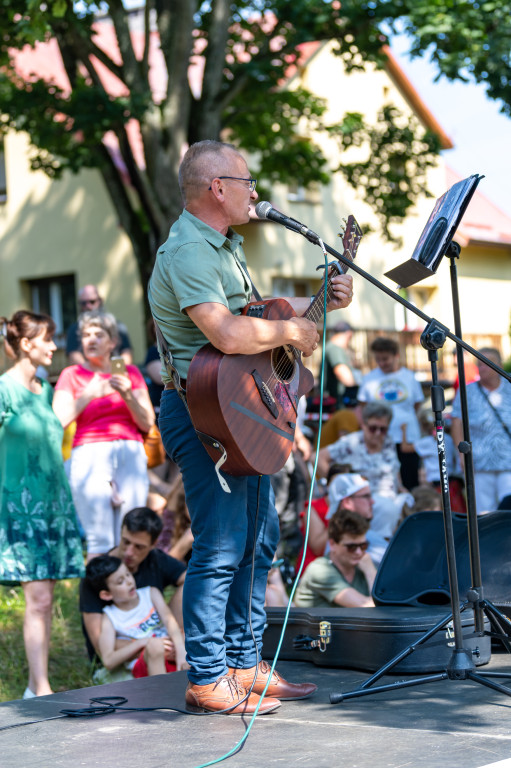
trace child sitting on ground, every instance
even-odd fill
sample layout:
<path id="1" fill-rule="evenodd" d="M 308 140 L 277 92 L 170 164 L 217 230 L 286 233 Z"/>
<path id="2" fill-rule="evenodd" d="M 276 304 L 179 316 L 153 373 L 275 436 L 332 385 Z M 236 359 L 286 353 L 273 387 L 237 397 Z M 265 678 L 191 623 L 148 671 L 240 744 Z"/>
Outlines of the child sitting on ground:
<path id="1" fill-rule="evenodd" d="M 86 569 L 86 579 L 91 587 L 102 600 L 111 603 L 104 606 L 99 641 L 99 653 L 105 667 L 111 670 L 123 664 L 131 671 L 134 677 L 144 677 L 187 668 L 183 637 L 176 621 L 159 590 L 153 587 L 136 588 L 134 578 L 120 558 L 108 555 L 100 555 L 89 562 Z"/>

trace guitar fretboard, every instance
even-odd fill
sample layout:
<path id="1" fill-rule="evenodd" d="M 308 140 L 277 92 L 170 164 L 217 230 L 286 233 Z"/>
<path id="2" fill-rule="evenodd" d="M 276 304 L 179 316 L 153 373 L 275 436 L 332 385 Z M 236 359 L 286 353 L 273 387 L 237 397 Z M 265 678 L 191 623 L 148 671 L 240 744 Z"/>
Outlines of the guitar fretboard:
<path id="1" fill-rule="evenodd" d="M 316 324 L 320 321 L 324 313 L 324 304 L 325 284 L 324 280 L 319 291 L 303 315 L 306 318 L 312 321 Z M 339 262 L 332 265 L 327 279 L 326 290 L 327 305 L 334 295 L 331 279 L 334 275 L 340 274 L 344 274 L 346 270 L 343 270 Z"/>
<path id="2" fill-rule="evenodd" d="M 346 223 L 346 227 L 343 238 L 343 256 L 353 261 L 356 255 L 359 243 L 362 236 L 362 232 L 355 218 L 350 214 Z M 312 321 L 317 325 L 324 315 L 325 299 L 325 281 L 323 281 L 320 289 L 307 309 L 302 316 Z M 332 277 L 341 274 L 345 274 L 349 267 L 345 264 L 339 261 L 329 264 L 330 268 L 326 282 L 326 303 L 328 304 L 334 296 L 332 284 Z M 296 359 L 300 357 L 301 352 L 294 347 L 289 347 Z"/>

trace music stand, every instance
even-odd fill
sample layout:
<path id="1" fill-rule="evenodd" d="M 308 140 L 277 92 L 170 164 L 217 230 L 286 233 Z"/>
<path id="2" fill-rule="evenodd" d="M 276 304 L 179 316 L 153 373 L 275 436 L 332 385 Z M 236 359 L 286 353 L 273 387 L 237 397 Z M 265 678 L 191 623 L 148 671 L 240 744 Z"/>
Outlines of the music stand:
<path id="1" fill-rule="evenodd" d="M 479 183 L 484 176 L 476 174 L 454 184 L 437 200 L 410 259 L 384 274 L 404 288 L 434 274 L 437 270 L 452 240 L 467 207 Z"/>
<path id="2" fill-rule="evenodd" d="M 474 474 L 470 438 L 463 355 L 464 348 L 510 381 L 511 376 L 490 360 L 462 341 L 459 301 L 455 260 L 460 256 L 460 246 L 452 240 L 457 228 L 482 176 L 476 174 L 455 184 L 438 199 L 410 260 L 385 274 L 406 287 L 435 273 L 444 255 L 450 259 L 451 288 L 455 323 L 455 334 L 436 320 L 426 315 L 400 296 L 326 245 L 326 250 L 384 292 L 426 321 L 427 325 L 421 337 L 421 344 L 428 352 L 432 376 L 431 400 L 435 421 L 440 472 L 446 552 L 452 611 L 413 645 L 406 648 L 363 683 L 358 689 L 344 693 L 332 693 L 329 698 L 332 704 L 355 697 L 447 679 L 454 680 L 469 679 L 510 696 L 511 689 L 487 678 L 498 677 L 511 678 L 511 674 L 487 672 L 484 676 L 476 672 L 471 652 L 464 647 L 460 614 L 468 605 L 473 609 L 475 630 L 480 636 L 487 634 L 502 641 L 507 651 L 511 652 L 511 621 L 492 604 L 484 599 L 483 593 L 474 487 Z M 438 382 L 437 368 L 438 350 L 448 337 L 456 343 L 464 439 L 458 449 L 464 454 L 467 498 L 467 518 L 471 576 L 471 586 L 467 595 L 467 601 L 461 604 L 459 595 L 453 529 L 445 455 L 443 411 L 445 407 L 444 391 Z M 422 645 L 439 630 L 451 622 L 453 626 L 454 648 L 450 661 L 442 672 L 410 680 L 372 687 L 374 682 L 387 673 L 401 660 Z M 484 627 L 485 614 L 489 621 L 491 630 L 488 634 Z"/>

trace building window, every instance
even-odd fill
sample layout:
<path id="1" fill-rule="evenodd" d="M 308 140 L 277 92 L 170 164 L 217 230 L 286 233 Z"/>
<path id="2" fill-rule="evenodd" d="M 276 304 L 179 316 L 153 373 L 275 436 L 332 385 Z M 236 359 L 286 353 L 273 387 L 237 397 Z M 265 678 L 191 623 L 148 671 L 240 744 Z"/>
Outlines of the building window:
<path id="1" fill-rule="evenodd" d="M 272 286 L 273 296 L 304 297 L 310 297 L 313 292 L 310 281 L 304 280 L 297 280 L 290 278 L 274 277 Z"/>
<path id="2" fill-rule="evenodd" d="M 76 319 L 76 302 L 75 279 L 74 275 L 64 275 L 24 281 L 29 291 L 32 310 L 35 312 L 48 314 L 52 317 L 56 325 L 55 341 L 59 347 L 65 346 L 65 339 L 68 328 Z"/>

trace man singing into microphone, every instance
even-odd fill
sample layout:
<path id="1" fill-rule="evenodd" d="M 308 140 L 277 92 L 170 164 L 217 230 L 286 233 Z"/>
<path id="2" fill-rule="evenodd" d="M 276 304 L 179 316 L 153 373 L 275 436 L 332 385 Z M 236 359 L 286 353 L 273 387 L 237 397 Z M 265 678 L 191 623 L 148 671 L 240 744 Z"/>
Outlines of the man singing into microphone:
<path id="1" fill-rule="evenodd" d="M 180 467 L 183 477 L 194 542 L 183 593 L 183 613 L 189 677 L 185 703 L 194 710 L 241 714 L 255 711 L 271 668 L 261 658 L 263 628 L 265 621 L 264 602 L 267 577 L 278 541 L 279 525 L 269 478 L 253 476 L 243 477 L 224 474 L 229 493 L 221 488 L 213 462 L 195 433 L 186 406 L 166 370 L 162 371 L 165 387 L 162 397 L 159 424 L 167 452 Z M 313 322 L 299 316 L 286 320 L 269 320 L 241 315 L 241 309 L 252 300 L 251 285 L 242 266 L 245 262 L 241 237 L 230 227 L 248 222 L 250 207 L 257 199 L 256 180 L 251 178 L 245 160 L 233 146 L 213 141 L 202 141 L 191 146 L 183 159 L 178 176 L 185 209 L 172 227 L 166 243 L 159 249 L 149 289 L 149 300 L 153 314 L 167 342 L 184 388 L 192 356 L 209 341 L 224 354 L 255 354 L 290 343 L 308 357 L 317 346 L 319 337 Z M 259 712 L 269 712 L 280 706 L 280 700 L 306 698 L 316 692 L 315 684 L 291 684 L 274 672 Z M 352 298 L 352 277 L 341 275 L 332 278 L 333 297 L 327 310 L 348 307 Z M 310 303 L 304 298 L 287 299 L 300 316 Z M 252 551 L 255 546 L 255 567 L 252 584 Z"/>

